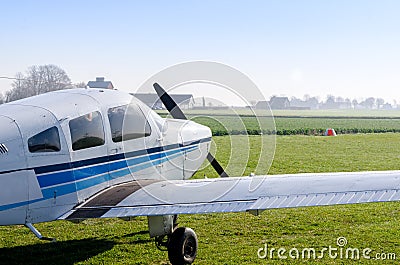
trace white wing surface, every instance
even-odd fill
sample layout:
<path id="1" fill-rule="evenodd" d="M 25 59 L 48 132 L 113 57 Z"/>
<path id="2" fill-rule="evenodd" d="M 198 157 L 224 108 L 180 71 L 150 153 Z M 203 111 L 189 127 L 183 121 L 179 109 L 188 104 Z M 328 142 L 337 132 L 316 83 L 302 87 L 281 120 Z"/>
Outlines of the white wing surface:
<path id="1" fill-rule="evenodd" d="M 163 215 L 229 212 L 241 212 L 248 211 L 255 214 L 265 209 L 330 205 L 396 201 L 400 200 L 400 171 L 381 171 L 377 172 L 329 173 L 280 175 L 192 180 L 178 181 L 158 181 L 152 180 L 127 183 L 105 190 L 61 217 L 59 219 L 74 219 Z"/>

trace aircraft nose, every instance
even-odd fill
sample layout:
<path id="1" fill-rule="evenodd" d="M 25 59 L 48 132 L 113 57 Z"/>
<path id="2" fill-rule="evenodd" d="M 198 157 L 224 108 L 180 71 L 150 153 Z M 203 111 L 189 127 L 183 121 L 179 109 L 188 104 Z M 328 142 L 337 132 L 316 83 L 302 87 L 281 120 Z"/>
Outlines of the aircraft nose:
<path id="1" fill-rule="evenodd" d="M 206 126 L 196 123 L 192 121 L 187 121 L 181 130 L 181 135 L 183 143 L 184 144 L 185 144 L 197 141 L 201 141 L 201 142 L 205 141 L 209 141 L 212 139 L 210 139 L 212 135 L 210 128 Z"/>

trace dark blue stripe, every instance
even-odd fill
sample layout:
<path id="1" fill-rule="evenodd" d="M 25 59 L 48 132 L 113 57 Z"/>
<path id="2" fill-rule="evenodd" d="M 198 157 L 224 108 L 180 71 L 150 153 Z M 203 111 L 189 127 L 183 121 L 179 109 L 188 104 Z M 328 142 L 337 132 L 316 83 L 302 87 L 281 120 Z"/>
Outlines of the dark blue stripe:
<path id="1" fill-rule="evenodd" d="M 135 166 L 128 168 L 126 168 L 120 171 L 114 173 L 114 178 L 117 178 L 122 177 L 131 173 L 135 172 L 163 163 L 168 160 L 171 159 L 175 158 L 181 155 L 181 151 L 180 153 L 174 154 L 156 161 L 149 161 L 149 163 L 147 163 Z M 100 175 L 99 177 L 97 177 L 79 182 L 76 183 L 77 189 L 79 191 L 99 184 L 104 183 Z"/>
<path id="2" fill-rule="evenodd" d="M 108 180 L 107 178 L 107 174 L 101 174 L 91 178 L 81 181 L 74 183 L 69 183 L 64 185 L 43 189 L 42 193 L 45 199 L 53 198 L 55 195 L 60 196 L 64 195 L 81 190 L 85 189 L 104 183 Z M 165 154 L 163 158 L 156 161 L 150 160 L 146 163 L 135 166 L 135 163 L 130 167 L 121 168 L 122 170 L 113 173 L 113 177 L 116 178 L 122 177 L 131 173 L 135 172 L 163 163 L 168 160 L 175 158 L 181 155 L 186 150 L 181 149 L 168 152 L 170 154 Z M 190 147 L 189 150 L 191 151 L 195 150 L 195 147 Z"/>
<path id="3" fill-rule="evenodd" d="M 205 138 L 198 140 L 190 142 L 187 142 L 183 143 L 183 146 L 195 145 L 201 143 L 205 142 L 209 142 L 211 141 L 211 137 L 207 137 L 209 138 Z"/>
<path id="4" fill-rule="evenodd" d="M 104 178 L 104 174 L 91 179 L 86 180 L 76 183 L 69 183 L 61 186 L 44 189 L 42 189 L 43 198 L 33 200 L 29 201 L 24 201 L 16 203 L 5 205 L 0 205 L 0 211 L 11 209 L 42 201 L 52 198 L 55 196 L 60 196 L 68 194 L 94 186 L 108 181 Z M 195 150 L 197 146 L 191 146 L 188 148 L 178 149 L 179 152 L 165 152 L 162 159 L 155 161 L 150 161 L 146 163 L 139 165 L 129 167 L 131 168 L 126 167 L 125 169 L 112 173 L 114 178 L 122 177 L 132 172 L 136 172 L 150 167 L 154 165 L 160 164 L 170 159 L 173 159 L 181 155 L 185 150 L 190 152 Z M 167 153 L 172 154 L 168 156 Z"/>
<path id="5" fill-rule="evenodd" d="M 111 163 L 107 163 L 90 167 L 78 169 L 70 170 L 62 172 L 58 172 L 51 174 L 39 176 L 37 177 L 40 187 L 47 187 L 64 183 L 76 181 L 91 177 L 113 171 L 121 169 L 130 165 L 138 164 L 153 160 L 155 160 L 178 152 L 182 152 L 189 149 L 196 147 L 192 145 L 187 147 L 183 148 L 176 149 L 168 152 L 164 152 L 147 156 L 139 157 L 127 160 L 119 161 Z"/>
<path id="6" fill-rule="evenodd" d="M 173 144 L 165 146 L 157 147 L 146 149 L 134 151 L 132 152 L 100 157 L 78 161 L 70 163 L 65 163 L 45 166 L 34 168 L 36 174 L 42 174 L 50 172 L 65 170 L 75 168 L 82 167 L 90 165 L 99 164 L 111 161 L 119 160 L 123 159 L 142 155 L 155 153 L 159 152 L 173 149 L 185 146 L 195 145 L 202 142 L 206 142 L 211 141 L 211 138 L 206 138 L 200 140 L 182 144 Z"/>

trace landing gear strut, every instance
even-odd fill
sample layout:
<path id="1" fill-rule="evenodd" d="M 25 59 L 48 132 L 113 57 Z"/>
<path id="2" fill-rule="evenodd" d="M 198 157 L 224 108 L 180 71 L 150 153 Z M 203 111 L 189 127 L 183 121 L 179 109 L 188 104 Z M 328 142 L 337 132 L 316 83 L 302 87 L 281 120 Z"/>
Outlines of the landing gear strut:
<path id="1" fill-rule="evenodd" d="M 25 226 L 31 230 L 35 235 L 38 239 L 47 241 L 54 242 L 52 243 L 56 242 L 56 239 L 55 238 L 51 238 L 42 236 L 42 234 L 33 226 L 34 225 L 30 223 L 26 223 Z"/>

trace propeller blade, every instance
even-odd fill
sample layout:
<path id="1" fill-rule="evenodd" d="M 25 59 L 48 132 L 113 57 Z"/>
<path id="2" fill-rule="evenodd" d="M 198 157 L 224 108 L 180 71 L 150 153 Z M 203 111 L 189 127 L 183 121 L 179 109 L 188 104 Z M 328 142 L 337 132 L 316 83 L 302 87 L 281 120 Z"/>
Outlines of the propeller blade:
<path id="1" fill-rule="evenodd" d="M 182 119 L 186 120 L 187 119 L 183 112 L 182 111 L 176 103 L 166 92 L 158 83 L 154 83 L 153 86 L 162 102 L 165 106 L 173 118 L 178 119 Z"/>
<path id="2" fill-rule="evenodd" d="M 173 118 L 178 119 L 182 119 L 186 120 L 187 119 L 183 112 L 182 111 L 176 103 L 171 97 L 158 83 L 154 83 L 153 86 L 157 93 L 160 99 L 169 112 Z M 222 167 L 219 163 L 211 153 L 208 153 L 207 158 L 210 163 L 219 175 L 221 177 L 229 177 Z"/>
<path id="3" fill-rule="evenodd" d="M 224 178 L 225 177 L 229 177 L 228 174 L 227 174 L 219 163 L 211 153 L 208 153 L 207 158 L 210 163 L 212 166 L 216 171 L 218 173 L 220 177 Z"/>

